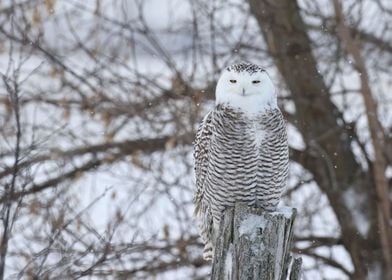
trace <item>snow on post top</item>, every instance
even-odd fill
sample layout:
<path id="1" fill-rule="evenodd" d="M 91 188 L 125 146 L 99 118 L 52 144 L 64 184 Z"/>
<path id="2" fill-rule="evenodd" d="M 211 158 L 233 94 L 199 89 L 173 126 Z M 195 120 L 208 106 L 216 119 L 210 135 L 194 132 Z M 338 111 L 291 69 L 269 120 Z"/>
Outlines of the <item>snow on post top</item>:
<path id="1" fill-rule="evenodd" d="M 248 213 L 244 218 L 241 223 L 239 228 L 239 232 L 240 236 L 245 235 L 249 235 L 253 240 L 256 236 L 258 228 L 259 229 L 264 229 L 267 223 L 266 219 L 262 216 Z M 283 215 L 285 219 L 290 219 L 293 217 L 294 213 L 294 209 L 286 206 L 281 206 L 274 212 L 270 212 L 271 215 Z"/>
<path id="2" fill-rule="evenodd" d="M 294 213 L 294 209 L 290 207 L 282 205 L 283 206 L 279 206 L 277 210 L 274 212 L 272 213 L 277 214 L 283 214 L 286 219 L 291 219 Z"/>
<path id="3" fill-rule="evenodd" d="M 261 228 L 264 229 L 266 222 L 266 220 L 261 216 L 253 214 L 248 214 L 241 223 L 239 228 L 239 232 L 240 236 L 245 235 L 249 235 L 252 240 L 256 237 L 257 231 L 257 230 Z"/>

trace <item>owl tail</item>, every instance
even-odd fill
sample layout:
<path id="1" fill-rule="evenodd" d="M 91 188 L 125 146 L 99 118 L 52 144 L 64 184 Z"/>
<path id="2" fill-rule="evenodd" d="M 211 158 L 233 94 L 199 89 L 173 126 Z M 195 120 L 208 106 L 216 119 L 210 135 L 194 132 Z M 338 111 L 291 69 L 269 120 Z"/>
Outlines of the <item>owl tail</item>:
<path id="1" fill-rule="evenodd" d="M 214 248 L 212 240 L 213 240 L 213 220 L 212 215 L 208 207 L 205 203 L 205 201 L 201 201 L 199 205 L 198 203 L 196 206 L 195 214 L 197 218 L 200 235 L 203 242 L 204 243 L 203 258 L 208 261 L 212 260 L 214 255 Z"/>
<path id="2" fill-rule="evenodd" d="M 213 247 L 211 242 L 207 242 L 204 247 L 203 254 L 203 258 L 208 261 L 211 261 L 213 257 L 214 253 Z"/>

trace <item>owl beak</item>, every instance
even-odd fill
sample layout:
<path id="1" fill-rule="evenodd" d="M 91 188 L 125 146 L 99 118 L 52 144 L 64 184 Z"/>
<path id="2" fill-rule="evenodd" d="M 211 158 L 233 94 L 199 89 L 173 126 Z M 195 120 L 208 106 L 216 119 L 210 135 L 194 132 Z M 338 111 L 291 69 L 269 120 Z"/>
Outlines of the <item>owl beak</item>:
<path id="1" fill-rule="evenodd" d="M 245 96 L 245 89 L 243 87 L 242 91 L 242 95 Z"/>

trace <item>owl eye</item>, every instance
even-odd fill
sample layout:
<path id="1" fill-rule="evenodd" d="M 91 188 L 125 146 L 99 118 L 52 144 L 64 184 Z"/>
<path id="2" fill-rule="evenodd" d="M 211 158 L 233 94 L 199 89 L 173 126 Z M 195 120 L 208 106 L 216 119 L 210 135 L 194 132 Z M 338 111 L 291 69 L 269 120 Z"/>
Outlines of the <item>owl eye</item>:
<path id="1" fill-rule="evenodd" d="M 252 83 L 255 84 L 260 83 L 260 81 L 258 80 L 253 80 Z"/>
<path id="2" fill-rule="evenodd" d="M 236 83 L 238 81 L 234 80 L 230 80 L 231 83 Z"/>

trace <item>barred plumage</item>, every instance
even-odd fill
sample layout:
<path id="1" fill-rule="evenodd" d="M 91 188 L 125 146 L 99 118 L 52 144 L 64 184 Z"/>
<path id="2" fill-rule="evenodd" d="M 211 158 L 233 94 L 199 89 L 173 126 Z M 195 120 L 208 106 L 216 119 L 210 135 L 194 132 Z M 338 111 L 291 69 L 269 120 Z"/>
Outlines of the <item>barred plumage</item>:
<path id="1" fill-rule="evenodd" d="M 209 112 L 204 119 L 197 133 L 194 152 L 197 190 L 195 200 L 195 213 L 199 221 L 200 233 L 205 245 L 204 257 L 209 260 L 212 256 L 215 236 L 223 210 L 234 205 L 238 201 L 245 202 L 250 206 L 260 207 L 272 212 L 277 206 L 286 183 L 288 172 L 288 148 L 285 122 L 280 111 L 274 102 L 264 102 L 255 113 L 249 114 L 247 108 L 232 102 L 221 102 L 217 100 L 217 104 L 213 111 Z M 259 72 L 264 71 L 261 67 Z M 271 97 L 276 99 L 275 94 Z"/>

